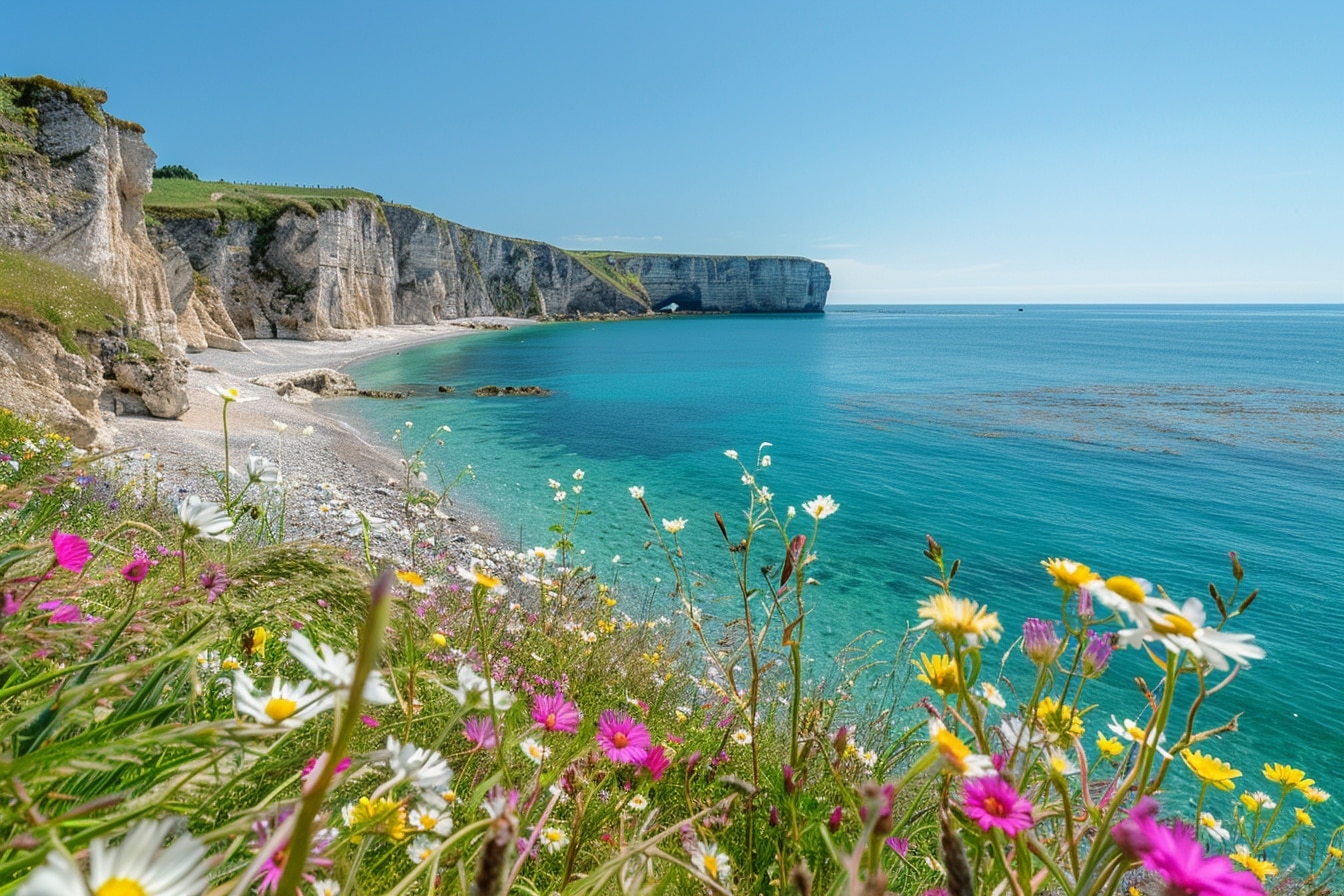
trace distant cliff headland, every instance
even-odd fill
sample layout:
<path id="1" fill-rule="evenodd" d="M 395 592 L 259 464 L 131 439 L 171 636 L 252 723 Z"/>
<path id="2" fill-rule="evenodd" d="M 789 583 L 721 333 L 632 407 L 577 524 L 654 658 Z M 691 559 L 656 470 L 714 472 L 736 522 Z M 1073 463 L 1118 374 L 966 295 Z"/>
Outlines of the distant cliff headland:
<path id="1" fill-rule="evenodd" d="M 172 177 L 154 177 L 156 156 L 144 140 L 144 127 L 107 114 L 105 92 L 37 77 L 0 79 L 0 384 L 14 409 L 43 416 L 83 445 L 106 440 L 98 409 L 172 417 L 185 411 L 186 352 L 208 348 L 246 351 L 246 339 L 342 340 L 353 330 L 393 324 L 420 324 L 482 316 L 554 319 L 680 312 L 822 312 L 831 278 L 825 264 L 801 258 L 656 255 L 576 251 L 475 230 L 361 190 L 281 187 L 200 181 L 180 166 L 171 166 Z M 78 275 L 70 285 L 61 268 Z"/>

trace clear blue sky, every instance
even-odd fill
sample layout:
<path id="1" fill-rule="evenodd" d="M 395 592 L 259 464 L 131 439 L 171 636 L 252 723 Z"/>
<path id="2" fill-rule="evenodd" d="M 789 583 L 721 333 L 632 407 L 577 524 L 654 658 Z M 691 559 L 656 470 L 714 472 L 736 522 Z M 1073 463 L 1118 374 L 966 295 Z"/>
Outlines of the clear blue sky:
<path id="1" fill-rule="evenodd" d="M 689 253 L 803 255 L 827 261 L 834 275 L 831 302 L 1344 301 L 1344 3 L 1338 2 L 805 3 L 783 2 L 364 2 L 18 3 L 0 15 L 0 72 L 39 74 L 107 89 L 111 114 L 141 122 L 162 164 L 184 164 L 209 179 L 358 186 L 475 227 L 580 248 Z"/>

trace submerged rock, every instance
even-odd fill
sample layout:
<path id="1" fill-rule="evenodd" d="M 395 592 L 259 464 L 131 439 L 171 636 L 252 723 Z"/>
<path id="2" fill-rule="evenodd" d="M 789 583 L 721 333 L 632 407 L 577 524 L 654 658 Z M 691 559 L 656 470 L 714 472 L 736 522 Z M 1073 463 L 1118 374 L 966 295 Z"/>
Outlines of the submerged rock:
<path id="1" fill-rule="evenodd" d="M 478 388 L 474 392 L 475 396 L 483 397 L 506 396 L 545 396 L 552 395 L 552 391 L 536 385 L 520 386 L 507 386 L 503 387 L 492 384 Z"/>

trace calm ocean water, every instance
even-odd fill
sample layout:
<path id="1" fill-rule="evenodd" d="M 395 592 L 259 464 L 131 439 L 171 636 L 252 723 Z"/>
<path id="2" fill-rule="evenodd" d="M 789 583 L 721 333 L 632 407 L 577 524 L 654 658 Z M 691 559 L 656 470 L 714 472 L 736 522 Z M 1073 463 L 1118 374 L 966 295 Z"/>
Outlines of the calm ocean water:
<path id="1" fill-rule="evenodd" d="M 415 389 L 406 402 L 352 400 L 341 409 L 385 437 L 405 421 L 453 427 L 442 465 L 451 475 L 470 462 L 478 475 L 459 495 L 493 514 L 508 539 L 525 548 L 549 542 L 558 511 L 546 483 L 584 469 L 584 503 L 595 512 L 581 522 L 576 541 L 591 561 L 658 604 L 652 577 L 665 571 L 643 545 L 650 531 L 627 487 L 641 484 L 657 517 L 686 517 L 690 567 L 714 575 L 729 570 L 712 512 L 740 521 L 747 493 L 725 448 L 749 458 L 765 440 L 775 463 L 760 477 L 783 506 L 831 493 L 842 509 L 823 523 L 809 649 L 820 660 L 866 629 L 882 630 L 894 645 L 927 590 L 922 550 L 927 532 L 963 563 L 958 592 L 997 609 L 1011 638 L 1027 615 L 1056 615 L 1059 601 L 1038 561 L 1067 555 L 1105 573 L 1143 576 L 1165 586 L 1173 597 L 1205 596 L 1210 580 L 1230 591 L 1229 550 L 1237 551 L 1260 598 L 1233 630 L 1253 630 L 1269 654 L 1212 701 L 1205 722 L 1243 710 L 1241 730 L 1211 748 L 1256 778 L 1263 761 L 1294 762 L 1344 799 L 1331 757 L 1344 756 L 1344 727 L 1335 710 L 1344 675 L 1337 624 L 1344 604 L 1344 306 L 841 307 L 816 316 L 683 317 L 613 323 L 545 325 L 483 334 L 379 357 L 350 370 L 364 387 Z M 1132 650 L 1096 697 L 1105 703 L 1090 717 L 1089 732 L 1143 708 L 1131 676 L 1159 674 Z M 472 389 L 488 384 L 543 386 L 555 392 L 548 398 L 475 398 Z"/>

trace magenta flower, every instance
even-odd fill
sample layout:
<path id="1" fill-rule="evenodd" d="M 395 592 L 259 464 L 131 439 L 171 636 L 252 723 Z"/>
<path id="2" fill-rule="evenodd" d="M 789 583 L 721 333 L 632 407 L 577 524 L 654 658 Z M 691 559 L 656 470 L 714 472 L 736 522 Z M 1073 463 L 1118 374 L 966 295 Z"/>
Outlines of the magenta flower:
<path id="1" fill-rule="evenodd" d="M 608 758 L 615 762 L 634 764 L 641 763 L 646 759 L 651 741 L 650 735 L 646 726 L 637 722 L 629 715 L 611 710 L 604 710 L 600 715 L 596 739 Z"/>
<path id="2" fill-rule="evenodd" d="M 582 714 L 575 703 L 566 699 L 562 692 L 551 696 L 536 694 L 532 706 L 532 718 L 540 726 L 548 731 L 558 731 L 570 734 L 576 733 Z"/>
<path id="3" fill-rule="evenodd" d="M 231 579 L 224 573 L 225 567 L 220 564 L 210 563 L 198 578 L 198 583 L 206 591 L 207 603 L 214 603 L 231 584 Z"/>
<path id="4" fill-rule="evenodd" d="M 963 808 L 967 815 L 985 831 L 997 827 L 1010 837 L 1030 828 L 1033 824 L 1031 803 L 1017 792 L 1007 781 L 997 776 L 986 776 L 967 780 L 965 787 Z"/>
<path id="5" fill-rule="evenodd" d="M 671 764 L 670 760 L 667 756 L 664 747 L 660 745 L 649 750 L 641 764 L 650 774 L 653 781 L 658 782 Z"/>
<path id="6" fill-rule="evenodd" d="M 275 892 L 282 877 L 288 852 L 289 842 L 287 837 L 267 860 L 258 872 L 257 880 L 259 893 L 266 894 Z M 312 838 L 307 866 L 325 868 L 332 866 L 332 860 L 322 855 L 336 837 L 331 829 L 324 829 L 317 832 Z M 273 822 L 267 818 L 253 823 L 253 832 L 256 839 L 255 844 L 257 852 L 267 845 L 290 812 L 285 809 Z"/>
<path id="7" fill-rule="evenodd" d="M 144 581 L 151 566 L 148 556 L 143 549 L 137 547 L 133 553 L 133 560 L 121 569 L 121 574 L 126 581 L 133 584 L 138 584 Z"/>
<path id="8" fill-rule="evenodd" d="M 498 739 L 492 719 L 487 716 L 474 716 L 466 719 L 464 726 L 464 737 L 474 745 L 473 750 L 492 749 L 498 746 Z"/>
<path id="9" fill-rule="evenodd" d="M 909 850 L 909 839 L 896 836 L 892 836 L 885 839 L 885 844 L 896 852 L 901 858 L 906 858 Z"/>
<path id="10" fill-rule="evenodd" d="M 53 600 L 39 604 L 38 609 L 42 611 L 51 611 L 51 616 L 47 624 L 58 624 L 80 622 L 82 615 L 78 605 L 58 600 Z"/>
<path id="11" fill-rule="evenodd" d="M 77 535 L 70 533 L 63 533 L 58 529 L 53 532 L 51 538 L 56 561 L 59 565 L 75 573 L 80 573 L 90 558 L 90 551 L 87 541 Z"/>
<path id="12" fill-rule="evenodd" d="M 1164 878 L 1168 885 L 1168 892 L 1176 892 L 1188 896 L 1264 896 L 1264 887 L 1251 871 L 1236 870 L 1229 858 L 1223 855 L 1206 856 L 1193 830 L 1179 821 L 1170 827 L 1157 823 L 1156 816 L 1156 802 L 1145 796 L 1131 811 L 1127 819 L 1113 826 L 1112 836 L 1124 852 Z"/>

